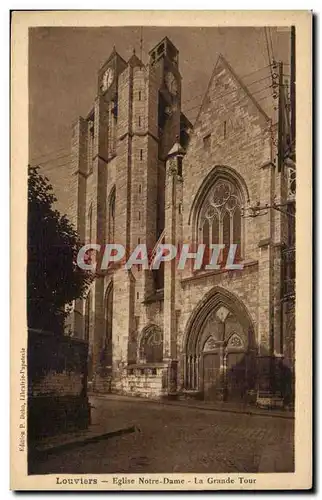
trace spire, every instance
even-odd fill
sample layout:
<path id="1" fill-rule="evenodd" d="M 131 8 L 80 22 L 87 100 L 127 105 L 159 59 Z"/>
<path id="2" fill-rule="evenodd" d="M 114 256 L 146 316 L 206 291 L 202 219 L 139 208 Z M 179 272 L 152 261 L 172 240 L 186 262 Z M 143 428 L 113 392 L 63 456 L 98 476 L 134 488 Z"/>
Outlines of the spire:
<path id="1" fill-rule="evenodd" d="M 143 43 L 143 28 L 141 25 L 140 32 L 140 59 L 142 60 Z"/>

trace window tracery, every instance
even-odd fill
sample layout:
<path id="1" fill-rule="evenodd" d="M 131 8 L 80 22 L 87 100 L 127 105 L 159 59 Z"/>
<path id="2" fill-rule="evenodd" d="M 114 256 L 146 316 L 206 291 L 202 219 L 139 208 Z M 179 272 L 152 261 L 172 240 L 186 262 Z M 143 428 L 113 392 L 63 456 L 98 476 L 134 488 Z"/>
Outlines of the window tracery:
<path id="1" fill-rule="evenodd" d="M 158 326 L 154 325 L 148 327 L 141 337 L 139 354 L 141 362 L 150 363 L 155 363 L 162 362 L 163 358 L 163 341 L 162 332 Z"/>
<path id="2" fill-rule="evenodd" d="M 202 206 L 199 219 L 199 235 L 200 242 L 207 245 L 211 244 L 224 244 L 226 252 L 228 252 L 230 244 L 237 244 L 236 256 L 241 257 L 241 235 L 242 231 L 241 216 L 241 201 L 239 192 L 236 186 L 231 182 L 225 179 L 219 179 L 209 192 Z"/>

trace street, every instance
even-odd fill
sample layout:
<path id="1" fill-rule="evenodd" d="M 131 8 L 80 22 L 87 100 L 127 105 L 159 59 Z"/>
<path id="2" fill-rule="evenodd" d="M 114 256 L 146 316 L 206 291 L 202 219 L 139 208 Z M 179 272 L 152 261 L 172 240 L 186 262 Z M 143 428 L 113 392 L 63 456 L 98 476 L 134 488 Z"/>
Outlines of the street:
<path id="1" fill-rule="evenodd" d="M 199 473 L 274 472 L 293 472 L 293 443 L 294 421 L 290 419 L 223 412 L 169 405 L 113 396 L 111 397 L 91 397 L 93 421 L 94 426 L 100 422 L 110 423 L 112 429 L 135 425 L 139 430 L 133 433 L 110 438 L 94 443 L 76 447 L 70 450 L 51 453 L 48 458 L 32 465 L 31 472 L 35 474 L 62 473 L 141 473 L 170 473 L 193 472 Z"/>

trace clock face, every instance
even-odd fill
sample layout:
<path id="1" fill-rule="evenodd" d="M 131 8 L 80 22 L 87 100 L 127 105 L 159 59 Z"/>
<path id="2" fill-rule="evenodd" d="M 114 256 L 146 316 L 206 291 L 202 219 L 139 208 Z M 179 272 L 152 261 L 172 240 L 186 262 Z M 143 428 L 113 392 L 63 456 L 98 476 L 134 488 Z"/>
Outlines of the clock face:
<path id="1" fill-rule="evenodd" d="M 109 88 L 113 81 L 114 77 L 114 72 L 112 68 L 108 68 L 104 73 L 102 79 L 102 83 L 101 87 L 103 91 L 105 91 Z"/>
<path id="2" fill-rule="evenodd" d="M 168 72 L 165 76 L 165 81 L 167 88 L 171 94 L 176 95 L 178 91 L 178 86 L 177 81 L 173 73 L 172 72 Z"/>

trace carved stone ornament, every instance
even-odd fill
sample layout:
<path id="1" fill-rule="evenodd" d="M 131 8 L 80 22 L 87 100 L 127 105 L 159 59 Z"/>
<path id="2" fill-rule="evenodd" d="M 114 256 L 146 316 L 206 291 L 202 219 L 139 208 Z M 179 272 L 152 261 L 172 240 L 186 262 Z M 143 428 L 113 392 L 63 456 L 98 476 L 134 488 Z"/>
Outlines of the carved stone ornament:
<path id="1" fill-rule="evenodd" d="M 177 172 L 177 163 L 176 159 L 172 158 L 170 158 L 168 162 L 168 175 L 175 175 Z"/>
<path id="2" fill-rule="evenodd" d="M 153 345 L 157 346 L 162 344 L 162 334 L 161 330 L 157 327 L 155 326 L 151 326 L 146 332 L 142 340 L 144 344 L 149 345 Z"/>
<path id="3" fill-rule="evenodd" d="M 212 336 L 209 336 L 204 345 L 203 351 L 206 352 L 211 351 L 217 348 L 217 343 L 216 339 Z"/>
<path id="4" fill-rule="evenodd" d="M 228 343 L 228 347 L 241 348 L 245 347 L 244 346 L 244 344 L 241 338 L 238 334 L 234 333 L 233 333 L 229 339 Z"/>
<path id="5" fill-rule="evenodd" d="M 221 306 L 216 312 L 216 316 L 221 322 L 225 322 L 226 319 L 229 314 L 229 310 L 223 306 Z"/>
<path id="6" fill-rule="evenodd" d="M 288 198 L 289 200 L 293 200 L 295 198 L 296 190 L 296 172 L 295 168 L 293 168 L 289 167 L 288 170 L 287 177 L 288 175 Z"/>

